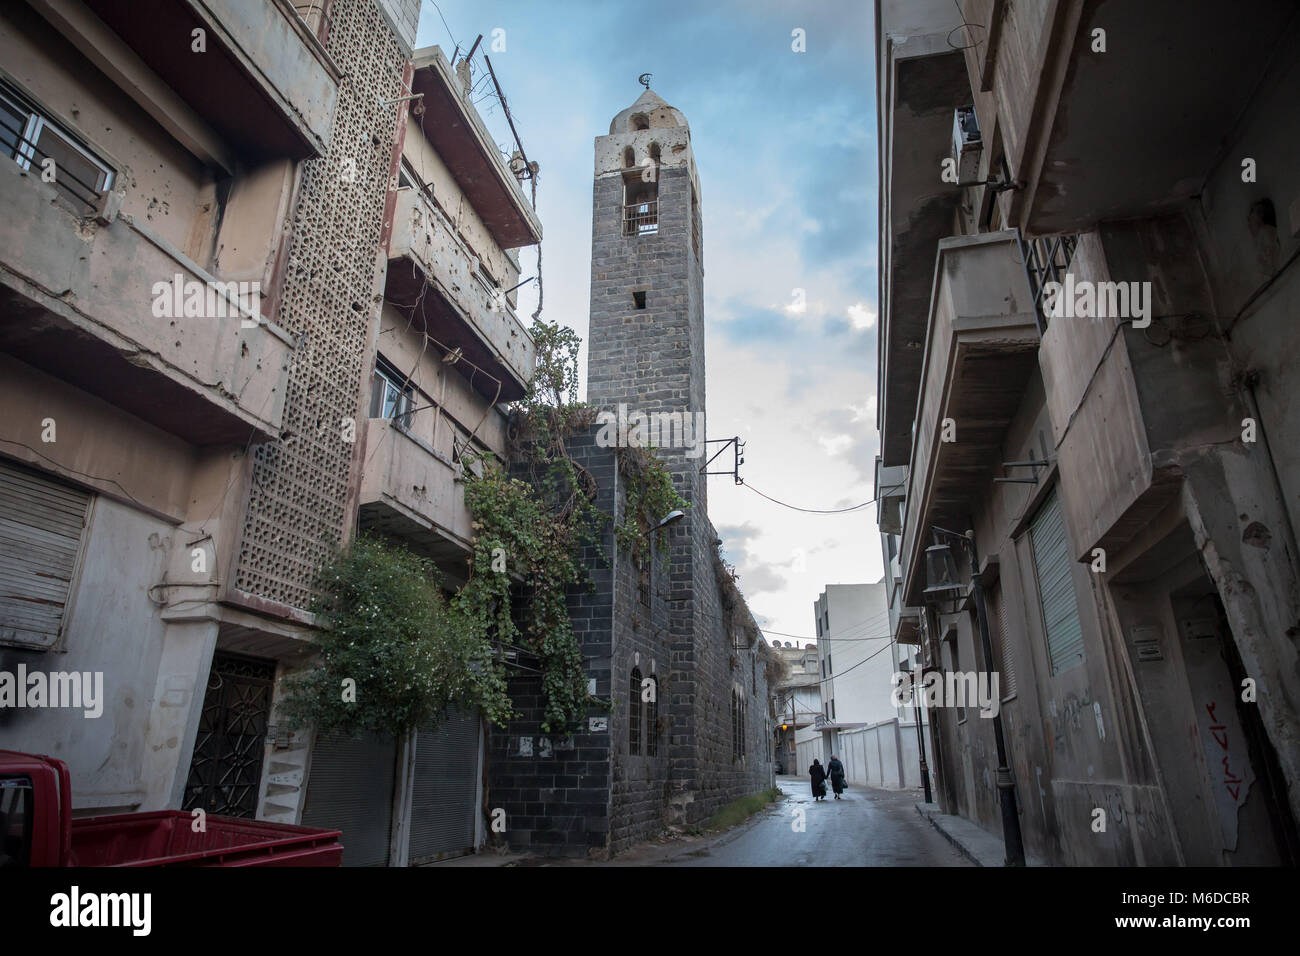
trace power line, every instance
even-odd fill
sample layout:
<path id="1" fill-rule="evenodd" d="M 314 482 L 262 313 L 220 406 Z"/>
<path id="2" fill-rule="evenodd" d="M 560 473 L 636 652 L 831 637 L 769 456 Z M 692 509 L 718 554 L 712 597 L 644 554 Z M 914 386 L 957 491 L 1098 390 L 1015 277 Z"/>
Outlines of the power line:
<path id="1" fill-rule="evenodd" d="M 879 497 L 872 499 L 850 507 L 838 509 L 815 509 L 805 508 L 787 503 L 767 495 L 747 482 L 742 486 L 747 488 L 762 497 L 772 502 L 787 508 L 804 513 L 819 514 L 843 514 L 858 511 L 878 501 Z M 902 487 L 902 483 L 883 489 L 887 492 Z"/>

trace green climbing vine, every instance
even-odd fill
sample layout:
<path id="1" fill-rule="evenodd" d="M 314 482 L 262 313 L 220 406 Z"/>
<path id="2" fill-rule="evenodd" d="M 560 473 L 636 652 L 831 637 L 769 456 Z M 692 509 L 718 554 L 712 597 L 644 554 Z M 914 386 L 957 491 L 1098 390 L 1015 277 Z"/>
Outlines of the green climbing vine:
<path id="1" fill-rule="evenodd" d="M 295 725 L 344 732 L 371 730 L 400 735 L 411 728 L 435 723 L 450 705 L 481 709 L 491 720 L 504 720 L 511 711 L 503 673 L 493 664 L 493 646 L 443 594 L 437 567 L 403 547 L 363 534 L 325 563 L 316 577 L 317 596 L 311 606 L 323 628 L 314 641 L 319 653 L 310 669 L 289 681 L 284 714 Z"/>
<path id="2" fill-rule="evenodd" d="M 651 552 L 651 535 L 654 534 L 661 568 L 667 568 L 669 553 L 664 541 L 666 529 L 654 530 L 658 522 L 674 510 L 687 510 L 690 506 L 677 492 L 667 471 L 650 450 L 640 447 L 625 447 L 618 449 L 619 468 L 626 491 L 626 506 L 623 518 L 616 526 L 615 531 L 620 548 L 630 553 L 638 566 L 645 566 Z"/>
<path id="3" fill-rule="evenodd" d="M 560 734 L 576 730 L 590 705 L 611 705 L 588 694 L 588 677 L 566 600 L 575 587 L 591 586 L 586 568 L 592 559 L 605 556 L 599 540 L 609 518 L 595 507 L 597 481 L 569 453 L 568 440 L 594 423 L 595 409 L 577 401 L 579 337 L 572 330 L 538 320 L 532 328 L 537 363 L 525 397 L 510 410 L 510 470 L 489 454 L 464 475 L 466 504 L 472 516 L 473 546 L 467 582 L 450 598 L 444 596 L 434 563 L 382 539 L 361 535 L 321 568 L 314 609 L 324 627 L 316 642 L 320 653 L 310 669 L 291 681 L 285 715 L 299 725 L 314 724 L 323 730 L 373 730 L 397 734 L 436 720 L 450 704 L 477 708 L 500 726 L 515 714 L 508 695 L 503 650 L 526 650 L 539 660 L 545 699 L 542 732 Z M 671 511 L 687 507 L 653 453 L 640 449 L 621 449 L 618 458 L 628 496 L 623 520 L 615 525 L 618 542 L 644 564 L 654 523 Z M 467 449 L 461 459 L 475 464 Z"/>
<path id="4" fill-rule="evenodd" d="M 589 697 L 580 646 L 568 612 L 567 595 L 571 588 L 588 583 L 583 549 L 598 548 L 598 536 L 605 518 L 594 506 L 596 480 L 569 455 L 567 439 L 593 422 L 594 410 L 577 401 L 579 337 L 572 330 L 538 320 L 531 329 L 536 348 L 536 366 L 525 398 L 511 410 L 511 457 L 529 480 L 512 477 L 498 461 L 485 461 L 481 476 L 466 475 L 466 502 L 472 516 L 475 535 L 470 578 L 455 599 L 479 631 L 503 645 L 523 646 L 540 659 L 545 703 L 542 731 L 563 734 L 577 728 L 593 698 Z M 523 579 L 522 589 L 512 583 L 512 574 Z"/>

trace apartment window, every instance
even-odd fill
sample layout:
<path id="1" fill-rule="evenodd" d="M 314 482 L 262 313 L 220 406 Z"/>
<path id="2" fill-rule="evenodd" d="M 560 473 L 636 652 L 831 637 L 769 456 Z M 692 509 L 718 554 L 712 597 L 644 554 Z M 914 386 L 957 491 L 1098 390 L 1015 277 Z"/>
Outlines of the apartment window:
<path id="1" fill-rule="evenodd" d="M 832 698 L 830 702 L 830 717 L 833 722 L 836 718 L 836 713 L 835 700 Z"/>
<path id="2" fill-rule="evenodd" d="M 23 168 L 38 173 L 43 171 L 46 160 L 52 160 L 56 185 L 61 195 L 70 200 L 80 213 L 86 214 L 97 209 L 100 195 L 112 186 L 114 174 L 112 168 L 98 157 L 77 138 L 39 109 L 18 91 L 6 85 L 0 85 L 0 141 L 7 155 Z"/>
<path id="3" fill-rule="evenodd" d="M 414 404 L 414 391 L 406 376 L 381 356 L 377 357 L 371 396 L 370 418 L 386 418 L 404 431 L 409 430 L 412 409 Z"/>
<path id="4" fill-rule="evenodd" d="M 642 675 L 639 668 L 634 668 L 631 673 L 629 688 L 629 754 L 638 756 L 641 752 L 642 694 Z"/>
<path id="5" fill-rule="evenodd" d="M 819 614 L 816 619 L 816 631 L 819 638 L 822 636 L 822 632 L 821 619 Z"/>
<path id="6" fill-rule="evenodd" d="M 1056 489 L 1053 488 L 1031 522 L 1030 532 L 1040 607 L 1053 675 L 1068 670 L 1083 660 L 1083 639 L 1073 581 L 1069 547 Z"/>
<path id="7" fill-rule="evenodd" d="M 826 668 L 827 676 L 833 676 L 833 668 L 831 655 L 828 652 L 826 659 Z"/>

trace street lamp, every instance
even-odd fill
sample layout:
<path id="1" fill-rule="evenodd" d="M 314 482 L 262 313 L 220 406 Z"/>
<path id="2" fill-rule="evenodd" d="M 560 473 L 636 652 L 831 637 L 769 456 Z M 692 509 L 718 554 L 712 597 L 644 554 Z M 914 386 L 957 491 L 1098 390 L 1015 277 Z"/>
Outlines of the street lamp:
<path id="1" fill-rule="evenodd" d="M 922 730 L 922 717 L 916 683 L 910 681 L 912 667 L 909 653 L 907 658 L 900 662 L 899 668 L 902 673 L 909 675 L 909 682 L 911 687 L 918 741 L 920 773 L 924 789 L 924 796 L 926 804 L 933 803 L 928 771 L 924 738 Z"/>
<path id="2" fill-rule="evenodd" d="M 983 656 L 987 666 L 992 666 L 993 659 L 984 594 L 979 572 L 978 557 L 973 529 L 964 535 L 931 525 L 936 543 L 927 549 L 927 585 L 922 594 L 932 603 L 938 604 L 947 601 L 953 593 L 960 599 L 960 590 L 950 548 L 938 543 L 938 534 L 944 534 L 957 539 L 970 555 L 971 590 L 974 600 Z M 1009 766 L 999 710 L 992 717 L 998 761 L 997 778 L 1003 827 L 1006 866 L 1023 866 L 1025 862 L 1022 838 L 1016 804 L 1015 781 Z"/>

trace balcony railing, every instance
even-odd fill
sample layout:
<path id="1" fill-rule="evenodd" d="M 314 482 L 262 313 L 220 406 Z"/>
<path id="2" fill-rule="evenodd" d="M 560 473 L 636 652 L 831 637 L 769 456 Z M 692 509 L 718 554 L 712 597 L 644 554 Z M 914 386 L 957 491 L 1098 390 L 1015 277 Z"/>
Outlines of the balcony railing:
<path id="1" fill-rule="evenodd" d="M 1028 239 L 1021 239 L 1021 249 L 1038 319 L 1038 327 L 1040 336 L 1046 332 L 1047 320 L 1042 303 L 1044 286 L 1050 282 L 1061 283 L 1071 263 L 1079 239 L 1078 234 Z"/>
<path id="2" fill-rule="evenodd" d="M 658 233 L 658 217 L 657 200 L 630 204 L 623 206 L 623 235 L 628 236 L 642 236 Z"/>

